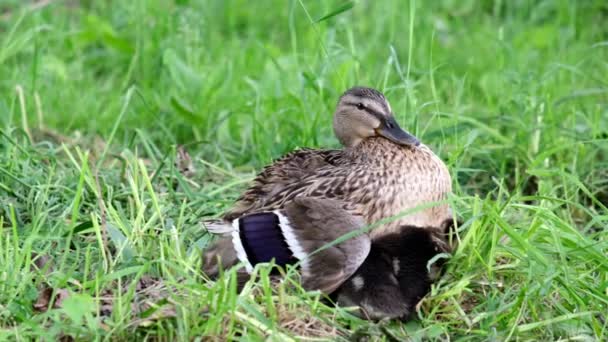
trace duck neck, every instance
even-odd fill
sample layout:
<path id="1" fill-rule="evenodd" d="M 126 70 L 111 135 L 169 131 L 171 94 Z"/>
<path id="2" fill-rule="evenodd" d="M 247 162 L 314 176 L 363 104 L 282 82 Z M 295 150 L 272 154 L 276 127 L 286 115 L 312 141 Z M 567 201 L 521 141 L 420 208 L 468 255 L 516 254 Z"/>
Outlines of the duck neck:
<path id="1" fill-rule="evenodd" d="M 410 147 L 398 145 L 384 138 L 378 137 L 372 137 L 363 140 L 357 145 L 345 149 L 346 152 L 352 160 L 359 162 L 382 165 L 393 165 L 397 162 L 411 158 L 420 152 L 423 145 L 416 147 Z"/>

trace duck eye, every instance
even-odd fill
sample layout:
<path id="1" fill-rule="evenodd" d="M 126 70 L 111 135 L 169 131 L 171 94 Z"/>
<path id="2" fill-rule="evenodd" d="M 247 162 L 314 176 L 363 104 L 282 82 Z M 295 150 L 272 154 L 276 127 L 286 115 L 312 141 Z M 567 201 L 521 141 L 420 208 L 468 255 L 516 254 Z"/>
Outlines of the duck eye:
<path id="1" fill-rule="evenodd" d="M 362 110 L 366 107 L 361 103 L 357 103 L 356 105 L 357 109 Z"/>

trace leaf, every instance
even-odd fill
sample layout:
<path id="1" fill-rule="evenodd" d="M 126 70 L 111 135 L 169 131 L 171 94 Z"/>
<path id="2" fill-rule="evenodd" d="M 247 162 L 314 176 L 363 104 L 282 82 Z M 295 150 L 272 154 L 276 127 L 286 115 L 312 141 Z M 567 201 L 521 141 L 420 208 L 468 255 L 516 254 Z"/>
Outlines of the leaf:
<path id="1" fill-rule="evenodd" d="M 326 20 L 338 15 L 351 9 L 354 7 L 354 2 L 350 1 L 345 3 L 344 3 L 339 6 L 335 9 L 329 13 L 316 20 L 315 22 L 318 23 L 322 21 Z"/>
<path id="2" fill-rule="evenodd" d="M 106 224 L 106 228 L 110 238 L 116 247 L 117 250 L 121 251 L 121 255 L 128 261 L 128 260 L 132 259 L 135 254 L 126 236 L 117 228 L 110 224 Z"/>
<path id="3" fill-rule="evenodd" d="M 179 100 L 179 99 L 173 96 L 172 96 L 170 100 L 172 106 L 175 110 L 183 119 L 192 124 L 196 123 L 196 122 L 200 121 L 196 114 Z"/>
<path id="4" fill-rule="evenodd" d="M 138 265 L 134 266 L 132 266 L 123 268 L 115 271 L 108 274 L 104 277 L 104 280 L 109 281 L 117 279 L 131 275 L 140 272 L 143 267 L 144 266 Z"/>
<path id="5" fill-rule="evenodd" d="M 32 41 L 41 32 L 50 30 L 49 26 L 43 25 L 34 27 L 18 34 L 15 33 L 22 30 L 17 30 L 19 26 L 18 22 L 8 33 L 3 31 L 2 36 L 3 39 L 0 43 L 0 64 L 3 64 L 7 60 L 17 55 L 25 49 L 32 46 Z"/>
<path id="6" fill-rule="evenodd" d="M 451 255 L 448 253 L 439 253 L 432 257 L 427 263 L 426 268 L 427 266 L 427 271 L 431 272 L 431 267 L 440 259 L 447 259 L 451 258 Z"/>
<path id="7" fill-rule="evenodd" d="M 90 221 L 86 221 L 79 224 L 75 227 L 73 229 L 73 234 L 78 234 L 84 231 L 93 227 L 93 222 L 89 220 Z M 68 234 L 69 233 L 64 234 L 67 236 Z"/>
<path id="8" fill-rule="evenodd" d="M 135 50 L 131 41 L 118 35 L 110 23 L 98 16 L 90 14 L 85 17 L 85 21 L 87 30 L 83 34 L 83 39 L 91 41 L 97 40 L 103 43 L 105 46 L 125 54 L 133 54 Z"/>
<path id="9" fill-rule="evenodd" d="M 32 252 L 31 259 L 32 257 L 32 265 L 31 269 L 33 272 L 36 268 L 37 270 L 41 270 L 45 269 L 48 265 L 50 265 L 51 260 L 49 256 L 47 255 L 41 254 L 35 253 L 37 252 Z M 50 271 L 50 266 L 48 271 L 46 272 Z"/>
<path id="10" fill-rule="evenodd" d="M 163 64 L 168 70 L 172 80 L 177 84 L 182 91 L 195 90 L 200 88 L 203 83 L 203 78 L 185 62 L 180 58 L 176 52 L 171 49 L 164 50 L 163 59 Z"/>
<path id="11" fill-rule="evenodd" d="M 193 176 L 196 170 L 195 170 L 193 162 L 191 157 L 183 145 L 178 145 L 177 148 L 175 161 L 175 165 L 177 169 L 185 178 L 189 178 Z"/>
<path id="12" fill-rule="evenodd" d="M 143 310 L 140 314 L 140 318 L 133 321 L 132 323 L 137 326 L 147 327 L 153 324 L 159 320 L 177 317 L 177 313 L 174 305 L 168 300 L 168 299 L 164 298 L 154 303 L 146 303 L 147 309 Z"/>
<path id="13" fill-rule="evenodd" d="M 159 320 L 177 317 L 176 307 L 169 297 L 175 294 L 175 288 L 170 288 L 165 285 L 162 279 L 155 278 L 148 276 L 142 276 L 136 286 L 136 292 L 135 301 L 132 305 L 132 312 L 138 316 L 131 324 L 144 327 L 150 326 Z"/>
<path id="14" fill-rule="evenodd" d="M 192 255 L 193 251 L 199 253 L 205 249 L 209 244 L 213 238 L 212 234 L 204 234 L 202 237 L 197 240 L 188 248 L 187 255 Z"/>
<path id="15" fill-rule="evenodd" d="M 75 294 L 64 299 L 62 305 L 62 310 L 74 323 L 78 324 L 82 324 L 83 318 L 95 310 L 95 304 L 93 299 L 91 296 L 84 294 Z"/>
<path id="16" fill-rule="evenodd" d="M 41 291 L 39 292 L 38 297 L 36 302 L 33 306 L 36 311 L 43 312 L 48 311 L 49 307 L 53 294 L 54 290 L 50 287 L 46 287 Z M 57 289 L 56 293 L 52 308 L 61 308 L 65 300 L 70 297 L 69 292 L 65 289 Z"/>

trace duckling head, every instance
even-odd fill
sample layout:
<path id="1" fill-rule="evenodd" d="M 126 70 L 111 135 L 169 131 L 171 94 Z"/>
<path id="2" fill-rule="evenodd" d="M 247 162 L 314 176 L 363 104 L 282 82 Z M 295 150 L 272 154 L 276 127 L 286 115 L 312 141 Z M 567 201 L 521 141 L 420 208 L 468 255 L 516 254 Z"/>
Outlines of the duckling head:
<path id="1" fill-rule="evenodd" d="M 395 119 L 392 111 L 390 105 L 383 94 L 375 89 L 364 87 L 353 87 L 345 92 L 340 98 L 334 115 L 334 119 L 333 123 L 335 135 L 345 147 L 353 147 L 360 143 L 364 139 L 372 137 L 382 137 L 398 145 L 415 147 L 419 145 L 420 141 L 411 134 L 401 128 Z"/>

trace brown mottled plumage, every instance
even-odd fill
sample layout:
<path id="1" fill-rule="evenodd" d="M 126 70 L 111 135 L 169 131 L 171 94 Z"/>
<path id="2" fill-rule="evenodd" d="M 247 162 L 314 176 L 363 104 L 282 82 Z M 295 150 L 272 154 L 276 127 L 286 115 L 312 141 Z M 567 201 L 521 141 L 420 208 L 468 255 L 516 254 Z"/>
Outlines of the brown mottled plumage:
<path id="1" fill-rule="evenodd" d="M 236 202 L 223 218 L 230 221 L 242 215 L 261 210 L 278 209 L 297 196 L 335 199 L 343 202 L 346 208 L 356 214 L 361 215 L 370 223 L 404 213 L 426 203 L 444 200 L 451 189 L 451 178 L 446 166 L 427 146 L 412 144 L 401 145 L 387 138 L 379 131 L 383 124 L 395 125 L 395 129 L 400 129 L 395 121 L 388 102 L 381 93 L 373 89 L 356 87 L 346 92 L 340 99 L 334 118 L 334 129 L 339 139 L 346 147 L 341 150 L 323 150 L 303 149 L 289 153 L 264 169 L 255 179 L 252 185 Z M 452 216 L 446 204 L 418 211 L 377 228 L 371 234 L 375 237 L 398 230 L 401 225 L 437 227 Z M 381 121 L 364 110 L 358 110 L 356 104 L 353 109 L 352 103 L 361 104 L 383 117 Z M 366 124 L 371 126 L 368 132 L 361 134 Z"/>
<path id="2" fill-rule="evenodd" d="M 446 166 L 428 147 L 422 144 L 414 137 L 401 129 L 394 118 L 390 105 L 381 93 L 369 88 L 355 87 L 345 92 L 340 98 L 334 117 L 334 132 L 345 148 L 338 150 L 322 150 L 302 149 L 288 154 L 266 167 L 255 179 L 252 185 L 236 202 L 232 209 L 223 215 L 221 222 L 206 224 L 210 231 L 229 233 L 235 220 L 254 213 L 280 211 L 292 222 L 291 227 L 303 233 L 308 225 L 319 241 L 330 242 L 336 238 L 336 227 L 344 226 L 343 233 L 356 228 L 350 220 L 354 217 L 361 217 L 363 222 L 368 224 L 399 215 L 394 221 L 380 225 L 368 234 L 368 239 L 373 241 L 411 227 L 424 227 L 440 250 L 448 250 L 444 238 L 444 223 L 452 218 L 448 205 L 444 203 L 422 209 L 418 207 L 444 200 L 451 191 L 451 178 Z M 213 275 L 219 266 L 227 267 L 234 265 L 237 260 L 227 237 L 205 252 L 204 272 Z M 296 211 L 285 212 L 298 197 L 304 199 L 309 207 L 318 201 L 317 212 L 306 210 L 305 216 Z M 326 254 L 326 267 L 313 267 L 314 276 L 321 278 L 335 273 L 330 254 Z M 324 202 L 330 199 L 341 211 L 324 210 Z M 349 264 L 341 264 L 349 269 L 360 264 L 353 261 Z M 341 275 L 336 283 L 347 280 Z M 311 284 L 310 289 L 321 288 Z M 305 247 L 306 254 L 313 251 Z M 332 224 L 321 224 L 331 220 Z M 220 266 L 217 257 L 221 259 Z M 309 219 L 316 216 L 316 220 Z"/>
<path id="3" fill-rule="evenodd" d="M 342 150 L 301 150 L 290 153 L 265 169 L 254 181 L 254 183 L 225 215 L 224 219 L 229 221 L 245 214 L 257 211 L 278 209 L 296 197 L 329 198 L 343 202 L 346 209 L 357 215 L 362 215 L 369 224 L 379 220 L 401 214 L 427 203 L 444 200 L 451 189 L 451 180 L 448 170 L 441 160 L 426 146 L 410 147 L 399 146 L 383 138 L 375 137 L 364 140 L 356 146 Z M 452 218 L 447 204 L 443 204 L 409 214 L 375 229 L 370 233 L 374 237 L 397 231 L 401 225 L 438 227 L 447 219 Z"/>

